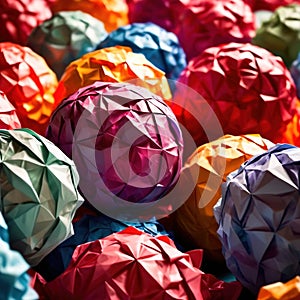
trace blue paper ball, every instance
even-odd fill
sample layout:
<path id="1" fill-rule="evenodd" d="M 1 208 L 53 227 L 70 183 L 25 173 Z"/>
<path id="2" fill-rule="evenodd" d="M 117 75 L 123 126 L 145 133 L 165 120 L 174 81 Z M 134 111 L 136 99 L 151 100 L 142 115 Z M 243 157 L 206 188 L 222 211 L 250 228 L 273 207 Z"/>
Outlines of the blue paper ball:
<path id="1" fill-rule="evenodd" d="M 291 74 L 296 86 L 297 92 L 297 96 L 300 100 L 300 51 L 297 58 L 292 64 L 290 70 Z"/>
<path id="2" fill-rule="evenodd" d="M 37 295 L 30 287 L 30 279 L 27 273 L 26 273 L 29 267 L 19 252 L 10 249 L 8 228 L 2 214 L 0 212 L 0 299 L 25 299 L 29 300 L 34 299 L 38 299 Z"/>
<path id="3" fill-rule="evenodd" d="M 215 206 L 215 216 L 219 225 L 218 232 L 227 266 L 234 276 L 246 287 L 256 294 L 262 286 L 280 281 L 285 282 L 300 274 L 300 198 L 299 194 L 300 178 L 300 148 L 287 144 L 278 144 L 262 154 L 255 156 L 243 164 L 239 169 L 228 176 L 226 183 L 223 187 L 222 198 Z"/>
<path id="4" fill-rule="evenodd" d="M 186 59 L 185 54 L 179 43 L 175 34 L 167 31 L 159 26 L 149 22 L 145 23 L 135 23 L 121 27 L 109 34 L 106 39 L 99 44 L 97 48 L 100 49 L 118 45 L 130 47 L 134 53 L 141 53 L 152 63 L 158 68 L 165 72 L 168 79 L 176 80 L 179 76 L 181 72 L 186 66 Z"/>
<path id="5" fill-rule="evenodd" d="M 109 235 L 123 230 L 129 226 L 133 226 L 138 229 L 154 236 L 161 235 L 168 235 L 163 226 L 155 220 L 141 223 L 122 222 L 111 218 L 98 212 L 98 216 L 89 215 L 85 215 L 78 221 L 73 224 L 75 234 L 73 236 L 66 240 L 44 258 L 34 269 L 43 276 L 45 280 L 50 281 L 63 273 L 70 263 L 73 253 L 76 247 L 81 244 L 103 238 Z"/>

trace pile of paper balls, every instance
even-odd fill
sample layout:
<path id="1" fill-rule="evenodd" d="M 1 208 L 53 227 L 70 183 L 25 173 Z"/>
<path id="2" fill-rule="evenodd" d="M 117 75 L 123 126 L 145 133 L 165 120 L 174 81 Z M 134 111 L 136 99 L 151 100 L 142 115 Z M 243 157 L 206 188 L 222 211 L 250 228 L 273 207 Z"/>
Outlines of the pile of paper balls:
<path id="1" fill-rule="evenodd" d="M 280 299 L 295 300 L 300 298 L 300 229 L 300 1 L 232 0 L 185 1 L 181 0 L 0 0 L 0 244 L 0 299 L 189 299 L 228 300 L 252 299 L 263 300 Z"/>

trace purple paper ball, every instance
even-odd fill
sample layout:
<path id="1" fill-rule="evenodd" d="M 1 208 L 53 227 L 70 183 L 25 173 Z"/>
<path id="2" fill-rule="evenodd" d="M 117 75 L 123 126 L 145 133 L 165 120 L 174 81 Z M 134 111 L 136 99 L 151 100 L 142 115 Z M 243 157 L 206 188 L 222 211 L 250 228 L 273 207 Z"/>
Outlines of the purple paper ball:
<path id="1" fill-rule="evenodd" d="M 74 160 L 81 178 L 79 186 L 85 198 L 100 211 L 108 214 L 116 208 L 115 203 L 119 201 L 127 203 L 148 203 L 158 200 L 169 192 L 177 182 L 181 168 L 182 162 L 183 142 L 180 127 L 173 113 L 160 97 L 143 88 L 128 83 L 112 83 L 97 82 L 79 90 L 67 98 L 58 106 L 51 119 L 47 132 L 47 137 L 57 145 L 70 157 Z M 103 205 L 107 211 L 103 212 Z M 110 215 L 116 219 L 116 215 Z"/>
<path id="2" fill-rule="evenodd" d="M 290 70 L 291 74 L 296 86 L 297 94 L 297 96 L 300 100 L 300 51 L 297 58 L 292 64 Z"/>
<path id="3" fill-rule="evenodd" d="M 262 154 L 255 156 L 242 165 L 240 169 L 230 174 L 223 188 L 221 200 L 215 206 L 215 216 L 219 225 L 218 234 L 222 244 L 224 256 L 226 260 L 227 266 L 232 273 L 242 284 L 256 294 L 262 286 L 279 281 L 288 281 L 300 273 L 300 198 L 299 194 L 300 176 L 300 148 L 287 144 L 278 144 Z"/>

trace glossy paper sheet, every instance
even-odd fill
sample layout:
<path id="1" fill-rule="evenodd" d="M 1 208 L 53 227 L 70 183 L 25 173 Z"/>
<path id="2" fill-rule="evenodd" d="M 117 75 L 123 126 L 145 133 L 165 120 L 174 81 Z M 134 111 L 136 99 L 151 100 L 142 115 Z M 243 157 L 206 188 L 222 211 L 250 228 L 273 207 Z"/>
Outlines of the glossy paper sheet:
<path id="1" fill-rule="evenodd" d="M 218 226 L 213 213 L 213 207 L 217 202 L 221 195 L 221 184 L 225 182 L 228 175 L 239 168 L 241 164 L 255 155 L 260 154 L 271 148 L 274 144 L 258 135 L 248 135 L 236 136 L 226 135 L 215 141 L 203 145 L 197 148 L 195 152 L 191 155 L 185 164 L 182 172 L 186 181 L 191 180 L 192 175 L 195 171 L 198 175 L 197 182 L 193 191 L 188 199 L 175 213 L 175 223 L 174 230 L 190 247 L 204 249 L 204 257 L 211 260 L 220 262 L 224 260 L 221 250 L 221 244 L 218 238 L 217 233 Z M 185 185 L 185 181 L 183 181 L 183 189 Z"/>
<path id="2" fill-rule="evenodd" d="M 199 270 L 202 256 L 201 249 L 190 253 L 183 253 L 177 250 L 171 240 L 167 236 L 153 237 L 134 228 L 130 227 L 120 232 L 93 242 L 81 245 L 76 248 L 69 266 L 63 274 L 47 284 L 39 275 L 35 285 L 38 291 L 49 299 L 65 298 L 72 299 L 153 299 L 211 300 L 224 299 L 236 300 L 241 292 L 241 285 L 236 282 L 226 283 L 206 274 Z"/>
<path id="3" fill-rule="evenodd" d="M 290 69 L 291 74 L 294 81 L 296 85 L 297 93 L 298 98 L 300 99 L 300 49 L 298 55 L 298 56 L 293 62 Z"/>
<path id="4" fill-rule="evenodd" d="M 94 84 L 83 88 L 64 100 L 54 113 L 51 119 L 46 136 L 68 155 L 74 159 L 80 175 L 80 186 L 85 198 L 98 209 L 107 201 L 106 209 L 114 209 L 114 195 L 132 203 L 141 202 L 145 203 L 157 200 L 171 190 L 178 180 L 182 163 L 183 141 L 179 125 L 170 108 L 165 104 L 161 98 L 151 93 L 146 89 L 134 85 L 123 83 L 113 83 L 95 82 Z"/>
<path id="5" fill-rule="evenodd" d="M 175 94 L 175 103 L 182 106 L 175 113 L 178 119 L 191 133 L 198 145 L 208 142 L 201 128 L 193 123 L 193 120 L 185 119 L 185 111 L 192 112 L 200 108 L 203 102 L 209 104 L 217 116 L 225 134 L 239 135 L 253 133 L 257 133 L 273 142 L 280 141 L 288 124 L 292 119 L 295 113 L 296 99 L 296 92 L 294 83 L 289 72 L 280 57 L 275 56 L 265 49 L 249 44 L 232 43 L 208 49 L 199 56 L 191 60 L 179 79 L 180 83 L 189 86 L 198 92 L 198 98 L 191 99 L 182 92 Z M 205 119 L 209 117 L 205 111 L 201 116 Z"/>
<path id="6" fill-rule="evenodd" d="M 188 60 L 199 55 L 205 50 L 210 47 L 216 46 L 224 43 L 235 42 L 243 43 L 251 41 L 255 34 L 255 22 L 254 15 L 250 7 L 246 4 L 244 0 L 221 0 L 199 1 L 187 1 L 181 0 L 179 2 L 186 3 L 183 9 L 179 12 L 178 21 L 179 22 L 178 29 L 176 33 L 181 44 L 186 54 Z"/>
<path id="7" fill-rule="evenodd" d="M 128 9 L 127 5 L 126 0 L 67 0 L 53 0 L 50 6 L 53 12 L 64 11 L 74 11 L 78 10 L 89 14 L 103 22 L 107 31 L 110 32 L 116 29 L 121 26 L 128 24 Z"/>
<path id="8" fill-rule="evenodd" d="M 43 57 L 46 61 L 51 69 L 60 77 L 69 63 L 74 60 L 79 58 L 86 53 L 94 51 L 99 43 L 106 38 L 107 33 L 102 22 L 88 14 L 80 11 L 66 11 L 56 13 L 53 17 L 45 21 L 34 29 L 29 36 L 27 45 L 34 51 Z"/>
<path id="9" fill-rule="evenodd" d="M 14 107 L 9 101 L 4 93 L 0 90 L 0 129 L 14 129 L 21 128 L 21 125 L 17 115 Z"/>
<path id="10" fill-rule="evenodd" d="M 296 300 L 300 299 L 300 277 L 296 275 L 296 277 L 286 283 L 278 282 L 262 287 L 259 292 L 257 300 Z"/>
<path id="11" fill-rule="evenodd" d="M 112 234 L 123 230 L 129 226 L 133 226 L 142 231 L 154 236 L 161 235 L 169 235 L 161 224 L 154 220 L 142 223 L 136 223 L 122 222 L 111 218 L 98 212 L 98 216 L 85 215 L 78 222 L 73 223 L 74 231 L 74 235 L 66 240 L 51 252 L 34 268 L 45 280 L 50 281 L 57 277 L 65 271 L 69 264 L 76 246 L 103 238 Z"/>
<path id="12" fill-rule="evenodd" d="M 73 234 L 72 219 L 77 208 L 82 202 L 82 198 L 76 189 L 79 179 L 74 163 L 69 159 L 54 145 L 44 138 L 27 129 L 17 129 L 15 130 L 0 130 L 0 140 L 1 170 L 0 174 L 1 190 L 1 201 L 0 208 L 8 225 L 11 247 L 20 252 L 31 266 L 38 264 L 46 255 L 64 240 Z"/>
<path id="13" fill-rule="evenodd" d="M 281 56 L 288 68 L 296 58 L 300 50 L 300 28 L 299 24 L 300 20 L 300 3 L 286 6 L 278 7 L 268 21 L 263 23 L 261 27 L 257 31 L 255 36 L 252 42 L 257 45 L 263 47 L 267 49 L 276 55 Z"/>
<path id="14" fill-rule="evenodd" d="M 298 226 L 300 215 L 299 189 L 300 159 L 300 148 L 286 144 L 278 144 L 264 153 L 256 156 L 249 160 L 237 171 L 230 174 L 222 192 L 222 198 L 215 207 L 215 214 L 219 227 L 218 231 L 227 265 L 232 274 L 246 287 L 256 294 L 262 286 L 279 281 L 286 282 L 300 273 L 299 260 L 300 251 Z"/>
<path id="15" fill-rule="evenodd" d="M 0 258 L 1 256 L 0 265 L 0 284 L 1 288 L 0 297 L 2 299 L 25 299 L 29 300 L 38 299 L 38 295 L 30 288 L 30 279 L 26 272 L 29 267 L 19 252 L 10 250 L 8 229 L 4 219 L 2 213 L 0 213 Z"/>
<path id="16" fill-rule="evenodd" d="M 0 3 L 0 25 L 1 31 L 0 38 L 0 42 L 11 42 L 16 43 L 22 45 L 26 45 L 27 39 L 33 29 L 45 20 L 51 17 L 52 13 L 47 2 L 43 0 L 2 0 Z"/>
<path id="17" fill-rule="evenodd" d="M 147 59 L 158 68 L 166 73 L 166 77 L 175 80 L 178 78 L 181 72 L 186 66 L 186 61 L 185 54 L 179 43 L 175 34 L 167 31 L 157 25 L 150 22 L 145 23 L 134 23 L 120 28 L 110 33 L 106 39 L 99 44 L 98 49 L 110 47 L 119 45 L 123 46 L 127 46 L 131 48 L 133 52 L 144 54 Z"/>
<path id="18" fill-rule="evenodd" d="M 53 71 L 49 68 L 44 59 L 29 48 L 20 46 L 12 43 L 0 43 L 0 88 L 4 92 L 8 99 L 14 106 L 21 122 L 22 127 L 27 127 L 43 135 L 49 120 L 51 114 L 57 104 L 53 96 L 57 86 L 57 78 Z"/>
<path id="19" fill-rule="evenodd" d="M 116 46 L 99 50 L 86 54 L 79 59 L 71 63 L 66 69 L 60 80 L 55 96 L 58 101 L 60 101 L 75 92 L 80 88 L 92 84 L 97 81 L 110 82 L 128 82 L 147 88 L 152 92 L 166 99 L 171 99 L 171 94 L 170 89 L 164 73 L 147 60 L 143 54 L 133 53 L 129 47 Z"/>

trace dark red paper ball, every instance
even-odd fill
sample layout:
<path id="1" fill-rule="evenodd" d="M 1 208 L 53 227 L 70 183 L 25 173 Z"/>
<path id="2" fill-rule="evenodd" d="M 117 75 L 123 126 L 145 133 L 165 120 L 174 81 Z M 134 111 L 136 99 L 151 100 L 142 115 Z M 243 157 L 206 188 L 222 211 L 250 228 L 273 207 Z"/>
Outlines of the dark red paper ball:
<path id="1" fill-rule="evenodd" d="M 208 140 L 204 132 L 206 128 L 199 127 L 191 116 L 191 112 L 199 109 L 200 120 L 210 118 L 207 112 L 202 109 L 203 103 L 208 103 L 218 118 L 225 134 L 239 135 L 253 133 L 258 133 L 263 137 L 275 142 L 280 141 L 288 124 L 292 119 L 296 111 L 296 91 L 294 83 L 288 70 L 281 58 L 260 47 L 249 44 L 230 43 L 217 47 L 209 48 L 200 55 L 191 60 L 179 79 L 180 83 L 188 86 L 195 90 L 198 94 L 192 98 L 183 91 L 177 92 L 171 106 L 178 119 L 191 133 L 198 146 Z"/>
<path id="2" fill-rule="evenodd" d="M 21 45 L 25 45 L 28 37 L 33 29 L 45 20 L 51 17 L 52 13 L 47 2 L 43 0 L 0 0 L 0 26 L 1 30 L 0 37 L 0 42 L 13 42 Z"/>

